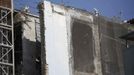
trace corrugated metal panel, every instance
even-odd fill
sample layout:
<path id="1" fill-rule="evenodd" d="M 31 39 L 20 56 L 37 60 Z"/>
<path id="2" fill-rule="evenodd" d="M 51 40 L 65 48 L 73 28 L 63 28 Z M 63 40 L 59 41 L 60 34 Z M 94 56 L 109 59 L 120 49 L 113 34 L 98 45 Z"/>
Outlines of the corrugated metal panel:
<path id="1" fill-rule="evenodd" d="M 11 1 L 13 0 L 0 0 L 0 6 L 7 7 L 7 8 L 11 8 Z"/>

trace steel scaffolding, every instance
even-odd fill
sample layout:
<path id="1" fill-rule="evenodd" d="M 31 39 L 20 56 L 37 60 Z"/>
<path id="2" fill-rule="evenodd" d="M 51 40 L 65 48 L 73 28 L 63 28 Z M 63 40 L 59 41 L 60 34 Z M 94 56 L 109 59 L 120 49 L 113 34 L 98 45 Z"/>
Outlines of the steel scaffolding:
<path id="1" fill-rule="evenodd" d="M 13 0 L 0 0 L 0 75 L 15 75 L 14 56 L 14 33 L 13 18 Z"/>

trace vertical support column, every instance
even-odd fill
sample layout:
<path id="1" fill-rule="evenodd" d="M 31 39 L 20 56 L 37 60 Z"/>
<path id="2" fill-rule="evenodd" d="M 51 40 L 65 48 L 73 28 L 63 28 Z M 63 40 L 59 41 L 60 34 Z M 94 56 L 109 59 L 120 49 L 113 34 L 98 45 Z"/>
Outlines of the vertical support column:
<path id="1" fill-rule="evenodd" d="M 38 7 L 40 19 L 40 26 L 41 40 L 41 71 L 42 73 L 40 74 L 45 75 L 47 75 L 46 71 L 47 73 L 46 64 L 46 56 L 45 43 L 45 35 L 44 37 L 45 29 L 45 23 L 44 20 L 45 16 L 44 13 L 45 13 L 44 9 L 45 11 L 44 6 L 44 2 L 43 2 L 39 4 Z"/>
<path id="2" fill-rule="evenodd" d="M 42 61 L 44 65 L 42 66 L 45 66 L 45 70 L 46 74 L 49 73 L 49 75 L 69 75 L 69 63 L 68 52 L 67 37 L 66 18 L 64 14 L 58 14 L 60 13 L 54 12 L 52 11 L 59 11 L 59 9 L 56 10 L 56 7 L 51 4 L 52 3 L 48 1 L 44 1 L 43 7 L 45 8 L 43 9 L 41 14 L 43 14 L 39 16 L 42 17 L 43 17 L 41 21 L 41 25 L 44 25 L 42 26 L 41 27 L 41 41 L 42 45 L 40 46 L 44 47 L 41 49 L 44 50 L 40 53 L 44 54 L 41 58 L 45 58 L 44 59 L 42 59 Z M 64 8 L 62 12 L 63 13 L 64 13 Z M 62 10 L 61 8 L 60 10 Z M 45 57 L 43 56 L 45 55 Z M 48 73 L 47 71 L 48 69 Z M 43 23 L 45 24 L 42 24 Z M 49 65 L 46 65 L 47 64 Z"/>
<path id="3" fill-rule="evenodd" d="M 95 47 L 94 52 L 95 50 L 94 55 L 94 59 L 95 69 L 95 73 L 98 75 L 103 75 L 102 72 L 102 68 L 101 59 L 101 55 L 100 51 L 101 53 L 100 49 L 100 45 L 99 32 L 98 25 L 93 25 L 93 30 L 94 44 L 94 49 Z"/>
<path id="4" fill-rule="evenodd" d="M 14 54 L 15 56 L 14 45 L 14 26 L 13 22 L 14 24 L 13 19 L 13 10 L 14 12 L 13 0 L 11 0 L 11 19 L 12 31 L 12 60 L 13 68 L 12 66 L 13 70 L 13 75 L 15 75 L 15 57 Z"/>

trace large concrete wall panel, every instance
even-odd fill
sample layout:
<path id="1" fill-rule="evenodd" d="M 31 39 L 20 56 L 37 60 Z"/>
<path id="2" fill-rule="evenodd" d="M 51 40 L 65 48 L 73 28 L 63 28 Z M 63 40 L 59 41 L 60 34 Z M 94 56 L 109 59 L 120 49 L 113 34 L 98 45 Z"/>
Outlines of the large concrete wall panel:
<path id="1" fill-rule="evenodd" d="M 52 12 L 51 4 L 47 2 L 45 2 L 45 22 L 44 20 L 45 24 L 45 29 L 46 27 L 45 34 L 45 38 L 46 42 L 45 40 L 46 48 L 46 59 L 48 66 L 48 75 L 69 75 L 69 60 L 68 55 L 67 40 L 67 36 L 66 23 L 65 16 L 57 13 Z"/>

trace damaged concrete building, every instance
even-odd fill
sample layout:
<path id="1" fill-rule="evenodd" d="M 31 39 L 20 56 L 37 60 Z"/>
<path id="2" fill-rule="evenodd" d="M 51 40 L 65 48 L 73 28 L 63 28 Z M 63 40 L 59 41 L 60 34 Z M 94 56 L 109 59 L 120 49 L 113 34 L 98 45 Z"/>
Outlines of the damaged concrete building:
<path id="1" fill-rule="evenodd" d="M 38 7 L 39 11 L 39 16 L 34 15 L 27 12 L 21 11 L 13 11 L 13 9 L 3 5 L 0 2 L 0 12 L 1 16 L 0 27 L 0 75 L 128 75 L 124 66 L 125 62 L 127 64 L 124 59 L 124 53 L 127 46 L 126 41 L 121 39 L 120 37 L 128 33 L 128 24 L 122 22 L 118 22 L 112 19 L 107 18 L 103 16 L 99 15 L 99 13 L 91 13 L 87 11 L 79 9 L 61 5 L 55 4 L 48 1 L 43 1 L 45 2 L 40 3 Z M 7 0 L 1 0 L 2 2 Z M 133 75 L 134 73 L 128 74 Z M 9 13 L 8 15 L 8 11 L 10 11 Z M 9 2 L 10 3 L 13 1 Z"/>
<path id="2" fill-rule="evenodd" d="M 46 55 L 46 59 L 45 63 L 48 64 L 46 70 L 47 68 L 47 71 L 48 75 L 125 75 L 124 66 L 123 53 L 125 52 L 126 46 L 126 42 L 118 37 L 122 36 L 128 32 L 128 28 L 127 26 L 128 24 L 101 16 L 97 13 L 91 13 L 87 11 L 79 9 L 66 6 L 59 5 L 51 3 L 51 2 L 46 1 L 42 4 L 40 4 L 40 9 L 39 7 L 40 13 L 40 21 L 42 30 L 41 37 L 43 41 L 40 41 L 43 43 L 42 48 L 44 45 L 43 51 L 45 48 Z"/>

